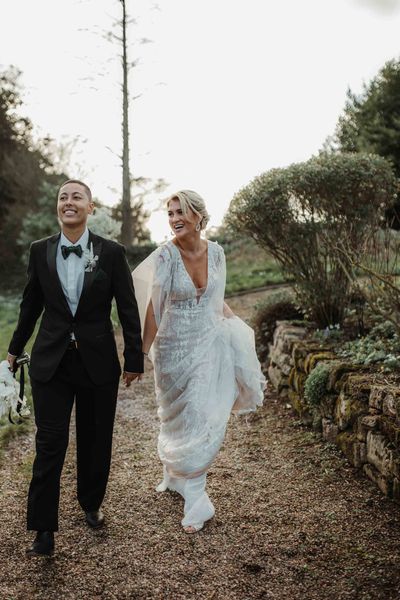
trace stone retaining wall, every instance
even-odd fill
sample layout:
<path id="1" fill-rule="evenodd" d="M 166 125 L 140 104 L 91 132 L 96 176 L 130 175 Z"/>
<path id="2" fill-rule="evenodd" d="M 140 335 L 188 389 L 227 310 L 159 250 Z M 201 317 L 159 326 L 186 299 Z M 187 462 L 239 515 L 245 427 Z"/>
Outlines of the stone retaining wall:
<path id="1" fill-rule="evenodd" d="M 400 502 L 400 389 L 385 382 L 381 374 L 368 372 L 361 367 L 352 365 L 339 359 L 328 344 L 320 344 L 306 339 L 306 329 L 280 320 L 274 332 L 273 344 L 270 345 L 268 374 L 272 383 L 281 396 L 287 397 L 304 423 L 321 432 L 324 439 L 337 445 L 356 468 L 363 469 L 364 473 L 388 496 Z M 318 363 L 329 361 L 329 375 L 325 394 L 317 406 L 309 404 L 304 395 L 304 388 L 307 377 Z"/>

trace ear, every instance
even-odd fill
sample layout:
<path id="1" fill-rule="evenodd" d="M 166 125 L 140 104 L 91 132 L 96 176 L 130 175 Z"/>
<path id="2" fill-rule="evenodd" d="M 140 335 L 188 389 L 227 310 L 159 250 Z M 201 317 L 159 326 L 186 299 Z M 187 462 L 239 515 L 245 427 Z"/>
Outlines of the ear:
<path id="1" fill-rule="evenodd" d="M 94 202 L 90 201 L 88 207 L 88 214 L 91 215 L 93 214 L 95 207 Z"/>

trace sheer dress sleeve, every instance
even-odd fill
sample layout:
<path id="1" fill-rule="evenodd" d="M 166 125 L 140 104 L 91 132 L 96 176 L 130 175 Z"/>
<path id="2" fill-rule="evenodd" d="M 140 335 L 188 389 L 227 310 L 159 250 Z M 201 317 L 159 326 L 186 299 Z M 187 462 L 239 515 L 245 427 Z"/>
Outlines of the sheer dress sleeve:
<path id="1" fill-rule="evenodd" d="M 147 308 L 151 299 L 152 301 L 157 328 L 159 327 L 166 304 L 168 299 L 171 286 L 172 268 L 172 263 L 171 254 L 167 246 L 163 245 L 158 248 L 136 267 L 132 274 L 136 298 L 138 305 L 141 324 L 143 330 Z"/>

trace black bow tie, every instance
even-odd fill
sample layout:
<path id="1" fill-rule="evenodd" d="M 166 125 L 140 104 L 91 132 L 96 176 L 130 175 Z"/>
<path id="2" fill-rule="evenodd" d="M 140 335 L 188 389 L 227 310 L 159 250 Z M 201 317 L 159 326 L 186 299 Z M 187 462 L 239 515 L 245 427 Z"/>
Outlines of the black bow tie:
<path id="1" fill-rule="evenodd" d="M 72 246 L 68 246 L 62 245 L 61 248 L 62 255 L 65 260 L 69 255 L 69 254 L 74 253 L 80 258 L 81 257 L 83 252 L 82 249 L 81 245 Z"/>

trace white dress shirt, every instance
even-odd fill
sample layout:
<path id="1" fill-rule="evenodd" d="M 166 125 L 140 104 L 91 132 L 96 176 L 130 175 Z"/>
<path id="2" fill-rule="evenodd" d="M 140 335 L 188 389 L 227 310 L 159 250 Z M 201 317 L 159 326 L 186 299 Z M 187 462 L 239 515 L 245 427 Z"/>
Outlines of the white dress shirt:
<path id="1" fill-rule="evenodd" d="M 69 254 L 66 260 L 62 257 L 61 246 L 74 246 L 81 245 L 83 251 L 88 247 L 89 232 L 86 228 L 80 239 L 73 244 L 70 240 L 68 240 L 62 232 L 60 238 L 57 250 L 56 259 L 56 265 L 58 276 L 60 280 L 63 291 L 71 311 L 73 315 L 75 315 L 83 287 L 85 268 L 85 260 L 83 255 L 80 257 L 74 253 Z"/>

